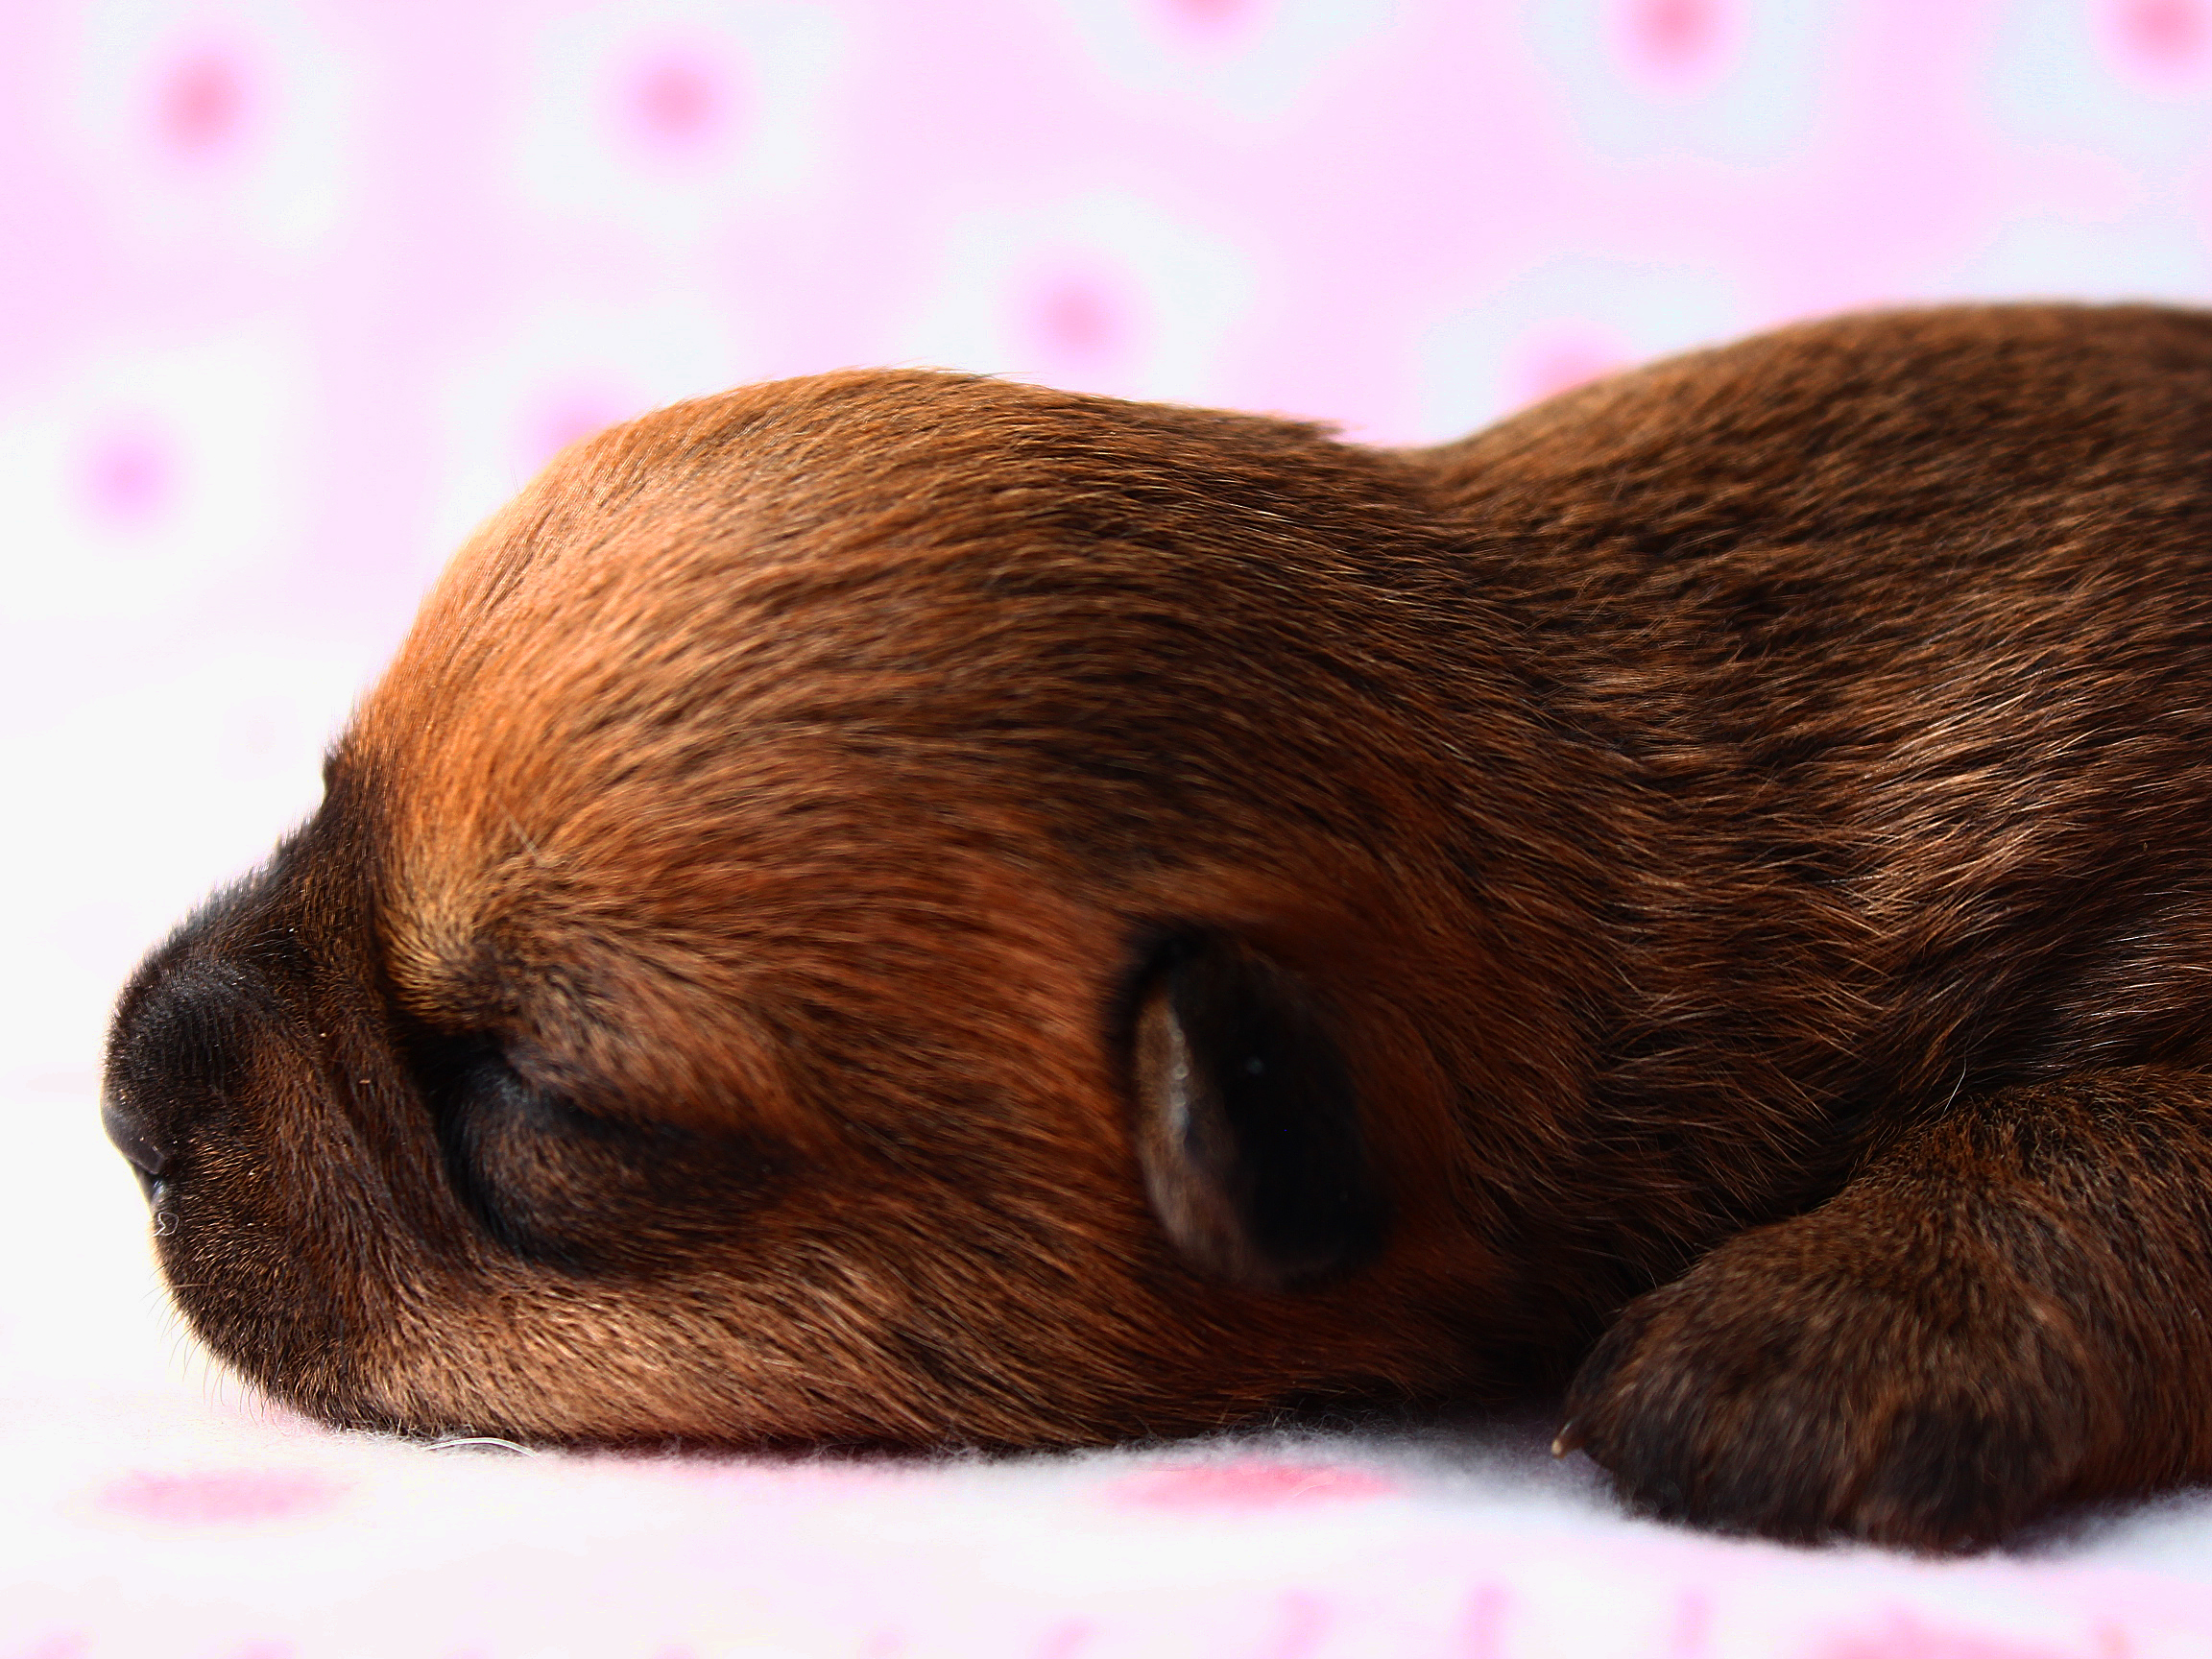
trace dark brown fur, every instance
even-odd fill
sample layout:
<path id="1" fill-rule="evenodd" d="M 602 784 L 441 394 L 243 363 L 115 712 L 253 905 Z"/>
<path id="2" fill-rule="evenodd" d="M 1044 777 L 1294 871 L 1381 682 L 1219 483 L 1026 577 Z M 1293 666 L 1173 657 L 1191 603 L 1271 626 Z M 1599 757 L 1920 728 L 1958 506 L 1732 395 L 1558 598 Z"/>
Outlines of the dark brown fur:
<path id="1" fill-rule="evenodd" d="M 218 1352 L 275 1393 L 336 1422 L 542 1437 L 1059 1445 L 1197 1430 L 1301 1401 L 1484 1399 L 1575 1381 L 1569 1430 L 1642 1505 L 1719 1525 L 1938 1546 L 1996 1538 L 2056 1499 L 2134 1492 L 2212 1474 L 2212 317 L 2145 308 L 2012 307 L 1874 316 L 1800 328 L 1619 376 L 1439 449 L 1363 450 L 1307 426 L 926 373 L 842 373 L 668 409 L 571 450 L 464 550 L 331 760 L 326 804 L 258 878 L 214 902 L 143 968 L 118 1011 L 108 1100 L 118 1138 L 157 1170 L 163 1260 L 184 1313 Z M 1201 1134 L 1159 1131 L 1180 1029 L 1204 1052 L 1259 1020 L 1258 1053 L 1304 1055 L 1307 1157 L 1252 1174 L 1252 1124 L 1199 1089 Z"/>

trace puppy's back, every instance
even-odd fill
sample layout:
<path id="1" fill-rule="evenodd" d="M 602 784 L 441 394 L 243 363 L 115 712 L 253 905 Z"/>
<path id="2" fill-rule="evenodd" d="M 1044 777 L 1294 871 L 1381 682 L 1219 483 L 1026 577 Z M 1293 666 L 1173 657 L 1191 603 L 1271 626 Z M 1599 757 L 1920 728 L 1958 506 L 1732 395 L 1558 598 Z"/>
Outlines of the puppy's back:
<path id="1" fill-rule="evenodd" d="M 1418 455 L 1462 536 L 1475 578 L 1513 623 L 1532 699 L 1571 755 L 1580 800 L 1533 831 L 1561 849 L 1585 836 L 1596 855 L 1552 853 L 1597 926 L 1577 988 L 1596 1030 L 1593 1134 L 1637 1140 L 1636 1124 L 1696 1120 L 1717 1130 L 1639 1157 L 1759 1216 L 1825 1190 L 1875 1125 L 1978 1090 L 2102 1063 L 2201 1062 L 2209 1029 L 2200 965 L 2212 959 L 2212 317 L 2157 308 L 2049 306 L 1878 314 L 1810 325 L 1668 362 L 1560 397 L 1474 438 Z"/>

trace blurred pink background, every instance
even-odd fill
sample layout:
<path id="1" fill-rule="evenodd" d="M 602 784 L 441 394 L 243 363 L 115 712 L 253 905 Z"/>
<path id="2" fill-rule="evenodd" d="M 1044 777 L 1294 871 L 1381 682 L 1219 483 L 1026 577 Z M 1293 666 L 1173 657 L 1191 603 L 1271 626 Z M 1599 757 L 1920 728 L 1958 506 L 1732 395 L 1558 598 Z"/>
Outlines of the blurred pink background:
<path id="1" fill-rule="evenodd" d="M 1527 1445 L 1417 1479 L 1389 1463 L 1284 1520 L 1105 1523 L 1124 1462 L 922 1476 L 812 1511 L 806 1483 L 706 1470 L 697 1506 L 670 1503 L 667 1475 L 547 1459 L 497 1471 L 274 1420 L 190 1361 L 149 1275 L 144 1207 L 93 1112 L 101 1031 L 122 976 L 169 925 L 314 805 L 321 747 L 393 647 L 423 587 L 465 533 L 570 437 L 661 402 L 745 380 L 863 363 L 936 363 L 1111 392 L 1322 416 L 1381 443 L 1443 438 L 1607 367 L 1815 312 L 1964 296 L 2212 298 L 2212 0 L 644 0 L 604 7 L 532 0 L 0 0 L 0 845 L 13 876 L 0 970 L 0 1103 L 13 1173 L 0 1223 L 0 1654 L 607 1651 L 656 1654 L 1598 1652 L 2027 1655 L 2200 1652 L 2212 1621 L 2212 1499 L 2178 1500 L 2058 1549 L 2077 1565 L 1946 1568 L 1719 1543 L 1621 1520 L 1590 1478 Z M 274 1491 L 314 1502 L 264 1517 L 171 1498 Z M 1175 1597 L 1227 1611 L 1219 1639 Z M 505 1614 L 459 1614 L 500 1584 Z"/>

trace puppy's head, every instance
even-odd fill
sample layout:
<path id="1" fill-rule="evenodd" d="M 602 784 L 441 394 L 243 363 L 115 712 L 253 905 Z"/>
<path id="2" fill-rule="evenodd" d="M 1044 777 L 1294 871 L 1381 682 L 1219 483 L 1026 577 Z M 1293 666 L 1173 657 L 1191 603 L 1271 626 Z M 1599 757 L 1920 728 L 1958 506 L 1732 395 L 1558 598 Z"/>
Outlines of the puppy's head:
<path id="1" fill-rule="evenodd" d="M 545 1436 L 1062 1443 L 1201 1425 L 1307 1395 L 1428 1391 L 1466 1377 L 1488 1272 L 1454 1116 L 1467 1076 L 1510 1070 L 1475 1000 L 1499 980 L 1451 873 L 1470 856 L 1437 757 L 1482 709 L 1481 686 L 1444 675 L 1414 618 L 1446 604 L 1412 467 L 1296 426 L 918 373 L 827 376 L 676 407 L 571 450 L 464 550 L 328 763 L 325 805 L 258 875 L 208 905 L 150 959 L 124 995 L 110 1049 L 108 1120 L 151 1189 L 162 1259 L 180 1307 L 217 1352 L 277 1395 L 339 1422 Z"/>

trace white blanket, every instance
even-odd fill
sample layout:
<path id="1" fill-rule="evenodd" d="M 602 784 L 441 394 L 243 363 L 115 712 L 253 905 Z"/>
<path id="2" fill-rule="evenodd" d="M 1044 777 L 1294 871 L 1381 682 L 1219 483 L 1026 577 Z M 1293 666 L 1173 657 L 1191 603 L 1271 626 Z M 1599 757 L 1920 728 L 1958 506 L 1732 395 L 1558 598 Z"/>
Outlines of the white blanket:
<path id="1" fill-rule="evenodd" d="M 2212 1653 L 2212 1495 L 2073 1517 L 2006 1553 L 1937 1563 L 1863 1549 L 1803 1550 L 1719 1539 L 1623 1517 L 1581 1457 L 1553 1462 L 1533 1422 L 1351 1434 L 1270 1433 L 1097 1455 L 944 1462 L 517 1454 L 495 1445 L 432 1449 L 321 1430 L 255 1398 L 205 1359 L 178 1329 L 153 1276 L 138 1193 L 98 1134 L 89 1078 L 24 1087 L 10 1101 L 16 1201 L 0 1214 L 0 1258 L 13 1264 L 0 1375 L 0 1657 L 52 1659 L 160 1654 L 224 1659 L 796 1656 L 977 1659 L 1326 1659 L 1367 1654 L 1469 1659 L 1609 1654 L 1669 1659 L 1786 1654 L 1816 1659 L 2134 1659 Z"/>

